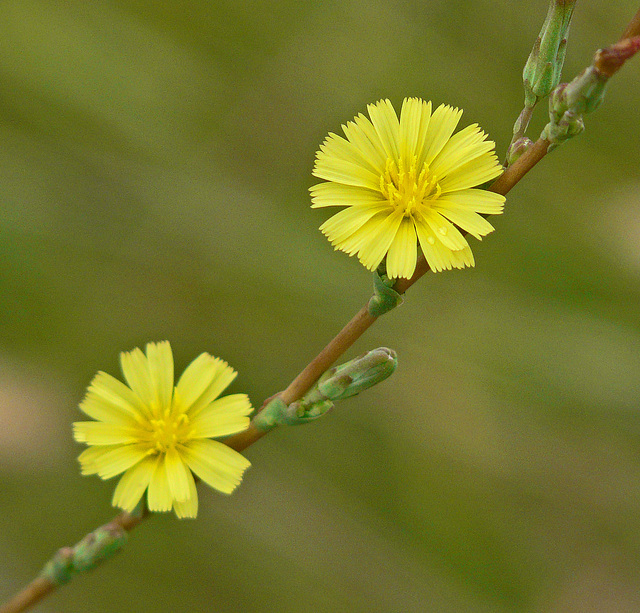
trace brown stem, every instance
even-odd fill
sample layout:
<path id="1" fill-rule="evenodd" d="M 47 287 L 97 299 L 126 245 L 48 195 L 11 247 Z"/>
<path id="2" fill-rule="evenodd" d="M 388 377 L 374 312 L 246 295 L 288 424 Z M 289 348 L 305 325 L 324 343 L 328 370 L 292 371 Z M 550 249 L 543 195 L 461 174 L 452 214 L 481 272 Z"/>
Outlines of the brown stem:
<path id="1" fill-rule="evenodd" d="M 342 355 L 346 352 L 361 335 L 375 322 L 377 318 L 369 314 L 367 305 L 361 309 L 325 347 L 298 375 L 279 396 L 286 404 L 290 404 L 304 395 L 321 375 Z M 225 440 L 226 444 L 232 448 L 239 451 L 244 449 L 267 433 L 257 429 L 252 425 L 249 429 Z"/>
<path id="2" fill-rule="evenodd" d="M 612 76 L 622 67 L 625 62 L 636 54 L 640 49 L 640 36 L 636 36 L 623 39 L 607 48 L 598 50 L 594 57 L 594 66 L 598 72 L 608 78 Z"/>
<path id="3" fill-rule="evenodd" d="M 123 512 L 118 515 L 109 523 L 117 525 L 121 527 L 128 532 L 132 530 L 140 524 L 144 520 L 150 515 L 149 511 L 144 506 L 144 511 L 139 515 L 133 515 L 126 512 Z"/>
<path id="4" fill-rule="evenodd" d="M 318 378 L 341 356 L 345 353 L 364 332 L 378 319 L 369 314 L 366 304 L 305 368 L 280 395 L 286 404 L 290 404 L 304 395 Z"/>
<path id="5" fill-rule="evenodd" d="M 535 143 L 504 172 L 487 190 L 500 194 L 505 195 L 547 154 L 550 143 L 543 139 L 538 139 Z"/>
<path id="6" fill-rule="evenodd" d="M 630 22 L 624 32 L 620 38 L 622 40 L 634 37 L 640 35 L 640 8 Z"/>
<path id="7" fill-rule="evenodd" d="M 42 577 L 37 577 L 23 590 L 17 594 L 9 601 L 0 607 L 0 613 L 18 613 L 26 610 L 41 600 L 50 593 L 55 590 L 56 586 L 47 579 Z"/>
<path id="8" fill-rule="evenodd" d="M 263 431 L 258 429 L 251 423 L 248 429 L 230 437 L 223 442 L 231 448 L 239 452 L 242 451 L 264 436 L 269 431 Z"/>

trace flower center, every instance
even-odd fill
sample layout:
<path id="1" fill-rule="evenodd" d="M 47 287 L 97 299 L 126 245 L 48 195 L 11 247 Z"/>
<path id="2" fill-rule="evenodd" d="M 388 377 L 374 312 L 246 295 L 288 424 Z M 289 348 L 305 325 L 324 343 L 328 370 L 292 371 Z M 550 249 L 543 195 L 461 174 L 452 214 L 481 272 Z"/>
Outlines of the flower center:
<path id="1" fill-rule="evenodd" d="M 142 439 L 147 441 L 148 449 L 147 454 L 165 453 L 170 449 L 174 448 L 179 444 L 185 442 L 191 434 L 190 421 L 186 413 L 181 411 L 177 412 L 168 407 L 160 415 L 157 411 L 154 417 L 150 417 L 145 425 L 145 435 Z"/>
<path id="2" fill-rule="evenodd" d="M 387 159 L 384 171 L 380 179 L 380 190 L 394 208 L 402 211 L 405 217 L 409 217 L 429 206 L 428 200 L 435 200 L 440 196 L 441 190 L 436 176 L 431 173 L 428 165 L 425 161 L 421 168 L 417 168 L 417 160 L 415 156 L 408 167 L 401 158 L 398 162 L 390 158 Z"/>

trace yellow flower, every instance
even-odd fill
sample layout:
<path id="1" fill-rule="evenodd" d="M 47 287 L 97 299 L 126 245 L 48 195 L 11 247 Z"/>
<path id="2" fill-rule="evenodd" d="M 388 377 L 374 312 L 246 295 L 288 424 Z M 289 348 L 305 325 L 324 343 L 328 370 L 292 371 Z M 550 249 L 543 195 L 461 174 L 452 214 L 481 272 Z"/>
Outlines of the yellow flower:
<path id="1" fill-rule="evenodd" d="M 443 105 L 431 113 L 431 103 L 415 98 L 404 99 L 399 120 L 390 102 L 386 100 L 367 106 L 371 120 L 361 114 L 343 128 L 346 138 L 330 133 L 317 154 L 313 175 L 330 181 L 310 187 L 314 207 L 348 206 L 319 227 L 335 248 L 357 257 L 368 270 L 375 270 L 386 255 L 386 274 L 391 278 L 410 278 L 415 271 L 418 241 L 431 270 L 437 271 L 474 265 L 473 253 L 458 227 L 479 239 L 494 229 L 480 214 L 501 214 L 505 198 L 501 195 L 473 188 L 499 176 L 502 168 L 494 152 L 495 144 L 474 124 L 453 135 L 462 113 L 459 109 Z"/>
<path id="2" fill-rule="evenodd" d="M 231 493 L 240 482 L 243 473 L 250 464 L 243 456 L 220 442 L 209 439 L 244 431 L 248 426 L 252 407 L 246 394 L 234 394 L 218 399 L 221 393 L 238 374 L 225 362 L 204 352 L 190 364 L 174 388 L 174 369 L 172 353 L 169 342 L 147 343 L 145 355 L 139 348 L 120 354 L 121 366 L 128 386 L 102 371 L 94 377 L 80 406 L 81 410 L 96 421 L 74 422 L 74 439 L 90 446 L 79 457 L 83 475 L 96 474 L 105 479 L 124 473 L 114 492 L 113 505 L 132 512 L 148 488 L 147 503 L 150 511 L 169 511 L 173 508 L 178 517 L 196 517 L 198 507 L 198 497 L 192 472 L 212 487 L 224 493 Z"/>

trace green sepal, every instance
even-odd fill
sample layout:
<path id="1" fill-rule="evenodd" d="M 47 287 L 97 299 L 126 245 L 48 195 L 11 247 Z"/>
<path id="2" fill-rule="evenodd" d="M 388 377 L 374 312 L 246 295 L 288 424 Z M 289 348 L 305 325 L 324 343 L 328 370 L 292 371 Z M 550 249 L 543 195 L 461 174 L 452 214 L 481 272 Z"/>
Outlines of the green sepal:
<path id="1" fill-rule="evenodd" d="M 287 411 L 282 414 L 282 425 L 303 425 L 319 418 L 329 412 L 333 408 L 334 404 L 330 399 L 319 400 L 311 403 L 306 403 L 303 399 L 293 403 L 287 407 Z"/>
<path id="2" fill-rule="evenodd" d="M 404 300 L 401 294 L 395 291 L 392 287 L 395 281 L 382 276 L 377 269 L 373 274 L 373 280 L 374 294 L 369 301 L 368 306 L 368 311 L 371 316 L 378 317 L 388 312 L 403 303 Z"/>
<path id="3" fill-rule="evenodd" d="M 252 425 L 259 430 L 263 432 L 268 432 L 280 424 L 280 415 L 287 409 L 287 405 L 278 397 L 274 397 L 252 420 Z"/>

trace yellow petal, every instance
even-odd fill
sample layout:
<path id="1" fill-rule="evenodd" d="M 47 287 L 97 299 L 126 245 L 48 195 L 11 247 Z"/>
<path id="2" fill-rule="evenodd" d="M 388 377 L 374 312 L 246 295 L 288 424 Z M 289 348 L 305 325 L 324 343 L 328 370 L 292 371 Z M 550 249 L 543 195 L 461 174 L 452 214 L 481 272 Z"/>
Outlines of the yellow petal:
<path id="1" fill-rule="evenodd" d="M 473 159 L 479 155 L 492 151 L 495 147 L 495 143 L 486 140 L 487 135 L 475 124 L 468 126 L 452 136 L 447 142 L 443 148 L 430 165 L 432 172 L 440 178 L 453 171 L 456 167 Z"/>
<path id="2" fill-rule="evenodd" d="M 155 400 L 156 396 L 153 386 L 149 369 L 147 357 L 138 347 L 129 352 L 121 352 L 120 357 L 121 367 L 125 378 L 129 386 L 142 401 L 146 405 Z"/>
<path id="3" fill-rule="evenodd" d="M 251 464 L 243 456 L 220 442 L 207 439 L 193 440 L 181 451 L 191 470 L 210 486 L 224 493 L 231 493 L 241 481 L 242 475 Z"/>
<path id="4" fill-rule="evenodd" d="M 342 126 L 346 137 L 352 144 L 360 150 L 365 158 L 369 163 L 378 173 L 383 173 L 387 157 L 386 153 L 378 135 L 370 121 L 364 115 L 360 114 L 354 121 Z"/>
<path id="5" fill-rule="evenodd" d="M 437 272 L 447 269 L 451 269 L 450 257 L 447 252 L 451 252 L 437 238 L 429 226 L 424 221 L 416 222 L 416 231 L 422 251 L 432 271 Z"/>
<path id="6" fill-rule="evenodd" d="M 115 489 L 112 502 L 113 506 L 119 507 L 129 512 L 133 511 L 139 502 L 148 486 L 152 475 L 159 460 L 159 457 L 155 456 L 146 458 L 126 471 L 119 481 Z"/>
<path id="7" fill-rule="evenodd" d="M 456 206 L 449 205 L 435 208 L 433 210 L 438 212 L 464 230 L 480 240 L 484 236 L 494 230 L 493 226 L 483 217 L 472 211 L 455 207 Z"/>
<path id="8" fill-rule="evenodd" d="M 420 169 L 425 161 L 429 166 L 434 159 L 441 151 L 453 133 L 459 121 L 462 114 L 462 110 L 446 105 L 440 105 L 433 113 L 430 120 L 423 149 L 421 155 L 418 159 L 418 166 Z"/>
<path id="9" fill-rule="evenodd" d="M 132 428 L 100 422 L 74 422 L 73 427 L 74 437 L 76 441 L 92 445 L 114 445 L 132 443 L 137 441 L 138 437 L 138 433 L 136 428 Z"/>
<path id="10" fill-rule="evenodd" d="M 171 495 L 173 500 L 180 501 L 185 501 L 189 496 L 188 470 L 180 455 L 175 449 L 172 448 L 167 450 L 165 457 L 165 469 Z"/>
<path id="11" fill-rule="evenodd" d="M 463 209 L 482 214 L 499 214 L 503 212 L 505 200 L 503 195 L 480 189 L 463 189 L 465 190 L 454 191 L 440 196 L 435 204 L 439 207 L 448 207 L 452 205 L 459 209 Z"/>
<path id="12" fill-rule="evenodd" d="M 451 251 L 450 255 L 450 259 L 453 267 L 460 269 L 467 267 L 473 267 L 475 264 L 474 258 L 471 250 L 468 246 L 463 249 L 458 251 Z"/>
<path id="13" fill-rule="evenodd" d="M 422 168 L 427 151 L 429 134 L 432 117 L 432 105 L 431 101 L 425 102 L 420 99 L 420 110 L 421 108 L 420 124 L 418 128 L 418 133 L 416 141 L 414 154 L 417 164 Z M 405 160 L 407 163 L 413 160 Z"/>
<path id="14" fill-rule="evenodd" d="M 378 176 L 381 170 L 375 160 L 371 160 L 369 156 L 355 145 L 348 140 L 331 132 L 319 149 L 325 157 L 345 160 L 362 167 L 376 176 Z"/>
<path id="15" fill-rule="evenodd" d="M 357 230 L 350 235 L 345 237 L 339 241 L 337 240 L 331 240 L 331 244 L 334 245 L 335 249 L 339 249 L 345 252 L 351 256 L 357 253 L 362 246 L 370 239 L 371 234 L 376 232 L 379 226 L 388 215 L 387 211 L 377 213 Z"/>
<path id="16" fill-rule="evenodd" d="M 180 398 L 180 402 L 186 407 L 191 406 L 206 389 L 211 383 L 216 375 L 218 368 L 218 364 L 228 366 L 223 360 L 214 357 L 207 353 L 202 353 L 190 363 L 181 376 L 176 386 L 176 395 Z"/>
<path id="17" fill-rule="evenodd" d="M 88 387 L 88 394 L 94 395 L 100 398 L 109 404 L 115 405 L 133 417 L 136 421 L 140 420 L 141 416 L 148 412 L 140 398 L 127 386 L 123 383 L 109 374 L 102 372 L 98 372 Z"/>
<path id="18" fill-rule="evenodd" d="M 198 508 L 198 495 L 194 479 L 191 472 L 187 470 L 187 477 L 189 493 L 187 499 L 183 501 L 174 500 L 173 504 L 173 508 L 178 518 L 194 518 L 197 516 Z"/>
<path id="19" fill-rule="evenodd" d="M 203 408 L 215 400 L 237 375 L 236 371 L 223 360 L 213 357 L 208 354 L 202 354 L 188 367 L 180 378 L 176 387 L 176 395 L 187 411 L 190 419 L 194 418 Z"/>
<path id="20" fill-rule="evenodd" d="M 112 399 L 96 393 L 90 389 L 80 403 L 79 408 L 88 416 L 98 421 L 120 426 L 133 427 L 138 423 L 129 407 L 123 402 L 116 398 Z"/>
<path id="21" fill-rule="evenodd" d="M 81 465 L 81 471 L 82 475 L 96 474 L 99 470 L 101 465 L 101 459 L 107 454 L 113 450 L 122 447 L 119 445 L 108 445 L 104 446 L 93 446 L 86 449 L 77 457 Z"/>
<path id="22" fill-rule="evenodd" d="M 386 254 L 394 239 L 403 218 L 402 211 L 395 211 L 380 222 L 375 231 L 370 234 L 367 241 L 360 249 L 358 253 L 359 259 L 364 266 L 370 270 L 375 270 Z"/>
<path id="23" fill-rule="evenodd" d="M 146 450 L 138 445 L 134 444 L 130 445 L 120 445 L 110 450 L 94 460 L 94 465 L 98 468 L 97 473 L 102 479 L 108 479 L 120 474 L 136 464 L 146 456 Z"/>
<path id="24" fill-rule="evenodd" d="M 312 197 L 312 208 L 316 208 L 338 206 L 347 206 L 374 205 L 388 202 L 379 191 L 329 182 L 325 182 L 312 186 L 310 190 Z"/>
<path id="25" fill-rule="evenodd" d="M 467 241 L 457 229 L 446 219 L 433 208 L 424 214 L 424 219 L 440 242 L 448 248 L 452 250 L 460 250 L 467 246 Z"/>
<path id="26" fill-rule="evenodd" d="M 376 103 L 368 105 L 368 111 L 373 125 L 379 137 L 386 154 L 390 158 L 394 160 L 399 160 L 398 138 L 399 134 L 399 121 L 393 106 L 389 100 L 382 100 Z"/>
<path id="27" fill-rule="evenodd" d="M 210 405 L 204 408 L 191 424 L 193 433 L 191 438 L 213 438 L 230 435 L 247 429 L 250 422 L 248 416 L 253 410 L 247 394 L 233 394 L 217 400 Z"/>
<path id="28" fill-rule="evenodd" d="M 170 406 L 173 392 L 174 378 L 174 366 L 172 352 L 169 342 L 166 341 L 158 343 L 148 343 L 146 346 L 146 352 L 151 381 L 151 385 L 159 406 L 165 408 Z"/>
<path id="29" fill-rule="evenodd" d="M 166 467 L 165 456 L 160 454 L 149 483 L 147 497 L 149 510 L 155 512 L 163 512 L 171 510 L 173 502 L 173 498 L 170 487 Z"/>
<path id="30" fill-rule="evenodd" d="M 452 172 L 443 177 L 439 182 L 443 194 L 475 187 L 495 178 L 502 174 L 503 169 L 498 160 L 496 155 L 488 153 L 459 166 Z"/>
<path id="31" fill-rule="evenodd" d="M 405 169 L 410 167 L 414 157 L 419 140 L 423 134 L 423 128 L 422 123 L 425 110 L 430 114 L 430 108 L 428 111 L 425 104 L 422 100 L 415 98 L 405 98 L 403 103 L 400 115 L 399 138 L 399 156 L 403 161 Z"/>
<path id="32" fill-rule="evenodd" d="M 313 171 L 313 176 L 342 184 L 376 190 L 379 186 L 380 179 L 378 175 L 358 164 L 339 158 L 327 156 L 327 155 L 319 151 Z"/>
<path id="33" fill-rule="evenodd" d="M 345 240 L 355 233 L 368 221 L 378 213 L 386 212 L 387 214 L 392 211 L 388 203 L 384 202 L 376 205 L 368 206 L 357 206 L 349 207 L 335 214 L 320 226 L 320 230 L 325 234 L 332 244 L 338 244 Z"/>
<path id="34" fill-rule="evenodd" d="M 389 249 L 386 264 L 387 275 L 391 278 L 411 278 L 415 270 L 417 255 L 417 239 L 413 220 L 407 218 L 403 220 Z"/>

